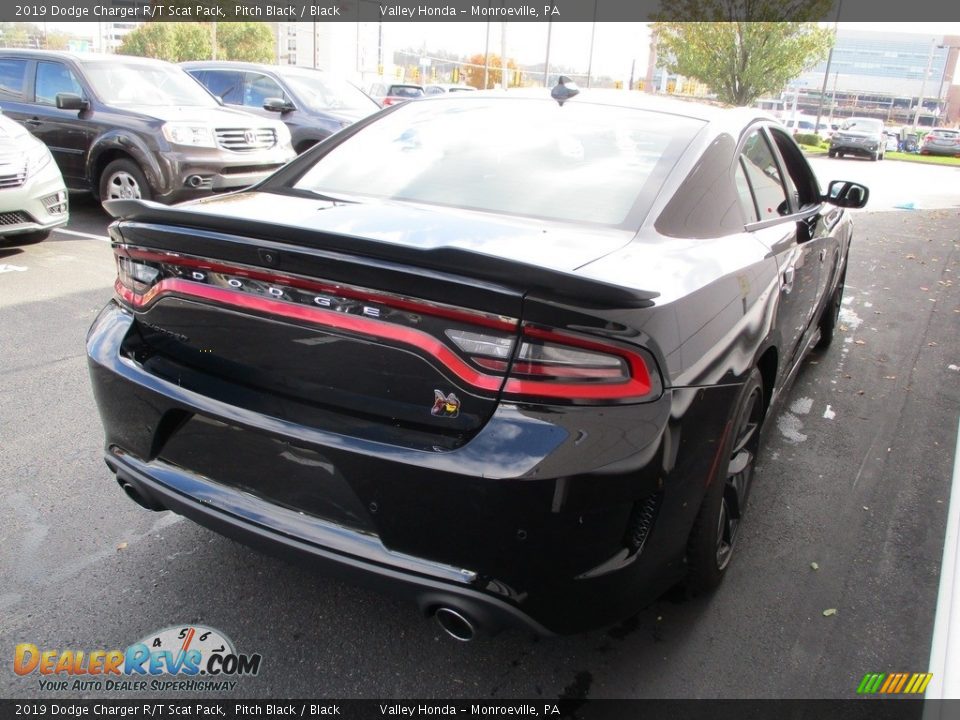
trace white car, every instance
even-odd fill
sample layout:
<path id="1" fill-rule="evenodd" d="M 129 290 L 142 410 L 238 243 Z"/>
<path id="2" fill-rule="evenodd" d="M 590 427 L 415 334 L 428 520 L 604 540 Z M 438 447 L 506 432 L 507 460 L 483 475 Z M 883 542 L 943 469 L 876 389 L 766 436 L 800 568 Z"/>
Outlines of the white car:
<path id="1" fill-rule="evenodd" d="M 68 219 L 68 196 L 61 174 L 46 145 L 19 124 L 0 113 L 0 237 L 19 236 L 20 240 L 35 241 L 45 239 L 54 227 L 65 224 Z"/>

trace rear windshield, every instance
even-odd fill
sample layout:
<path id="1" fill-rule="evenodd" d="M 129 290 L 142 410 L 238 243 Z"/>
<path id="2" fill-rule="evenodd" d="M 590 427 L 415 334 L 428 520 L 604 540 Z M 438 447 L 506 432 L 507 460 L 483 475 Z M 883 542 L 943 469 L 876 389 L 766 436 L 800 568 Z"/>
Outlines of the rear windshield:
<path id="1" fill-rule="evenodd" d="M 390 91 L 390 94 L 397 97 L 410 98 L 420 97 L 424 95 L 424 91 L 422 88 L 414 86 L 393 86 Z"/>
<path id="2" fill-rule="evenodd" d="M 450 206 L 555 220 L 620 226 L 646 213 L 667 174 L 703 124 L 701 120 L 628 108 L 569 102 L 562 107 L 552 100 L 509 98 L 479 98 L 466 94 L 404 105 L 369 125 L 327 153 L 292 184 L 294 188 L 325 195 L 367 197 Z"/>

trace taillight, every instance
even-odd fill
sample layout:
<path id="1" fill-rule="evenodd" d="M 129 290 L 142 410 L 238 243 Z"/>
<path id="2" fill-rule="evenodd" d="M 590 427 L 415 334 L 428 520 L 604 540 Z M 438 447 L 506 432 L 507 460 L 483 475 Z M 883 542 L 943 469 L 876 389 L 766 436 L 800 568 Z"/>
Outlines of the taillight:
<path id="1" fill-rule="evenodd" d="M 396 99 L 388 96 L 389 97 L 384 97 L 382 101 L 382 106 L 385 107 L 392 105 L 396 102 Z"/>
<path id="2" fill-rule="evenodd" d="M 120 299 L 131 305 L 138 305 L 148 301 L 151 289 L 155 287 L 161 278 L 161 271 L 159 265 L 130 257 L 122 248 L 115 248 L 116 259 L 118 272 L 115 288 Z"/>
<path id="3" fill-rule="evenodd" d="M 932 134 L 928 134 L 924 137 L 923 142 L 930 142 L 934 139 L 934 135 Z"/>
<path id="4" fill-rule="evenodd" d="M 596 339 L 579 336 L 526 324 L 516 353 L 511 353 L 512 339 L 462 330 L 447 330 L 446 335 L 480 368 L 498 373 L 509 372 L 503 391 L 510 400 L 600 402 L 606 401 L 635 402 L 653 399 L 660 393 L 659 376 L 650 369 L 652 362 L 645 359 L 641 351 Z"/>

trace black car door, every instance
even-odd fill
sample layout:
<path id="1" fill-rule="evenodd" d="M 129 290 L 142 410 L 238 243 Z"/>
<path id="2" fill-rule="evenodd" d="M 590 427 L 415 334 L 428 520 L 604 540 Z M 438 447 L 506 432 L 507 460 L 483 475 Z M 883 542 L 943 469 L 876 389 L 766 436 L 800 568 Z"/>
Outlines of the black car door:
<path id="1" fill-rule="evenodd" d="M 66 184 L 72 188 L 83 187 L 86 183 L 86 159 L 96 133 L 94 124 L 83 117 L 93 111 L 87 110 L 81 111 L 56 108 L 56 94 L 69 93 L 88 98 L 88 94 L 71 68 L 63 62 L 42 60 L 37 62 L 33 85 L 33 102 L 30 115 L 26 121 L 34 135 L 47 145 L 60 168 Z"/>
<path id="2" fill-rule="evenodd" d="M 747 230 L 768 248 L 777 261 L 780 275 L 780 295 L 775 323 L 782 339 L 781 372 L 789 371 L 803 348 L 808 331 L 813 321 L 817 301 L 820 269 L 818 251 L 803 234 L 792 179 L 786 177 L 779 158 L 764 128 L 757 124 L 746 133 L 740 147 L 736 176 L 741 195 L 752 201 L 752 207 L 744 203 L 748 219 Z"/>

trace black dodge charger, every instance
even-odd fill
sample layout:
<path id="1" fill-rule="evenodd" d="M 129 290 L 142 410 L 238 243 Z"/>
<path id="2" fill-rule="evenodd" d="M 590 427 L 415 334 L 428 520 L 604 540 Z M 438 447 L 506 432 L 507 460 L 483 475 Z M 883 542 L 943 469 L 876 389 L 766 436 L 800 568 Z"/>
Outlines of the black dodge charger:
<path id="1" fill-rule="evenodd" d="M 86 341 L 92 381 L 106 433 L 106 462 L 127 495 L 148 509 L 174 511 L 253 546 L 314 563 L 324 571 L 405 593 L 455 637 L 469 640 L 478 629 L 522 626 L 543 634 L 575 632 L 623 619 L 681 580 L 697 593 L 719 585 L 737 543 L 761 432 L 809 349 L 829 344 L 837 322 L 851 237 L 850 208 L 866 204 L 867 188 L 838 180 L 824 194 L 795 142 L 775 120 L 748 109 L 726 109 L 620 92 L 580 94 L 567 85 L 552 94 L 474 93 L 401 104 L 338 133 L 247 191 L 171 207 L 135 200 L 109 202 L 117 267 L 116 294 L 94 323 Z"/>

